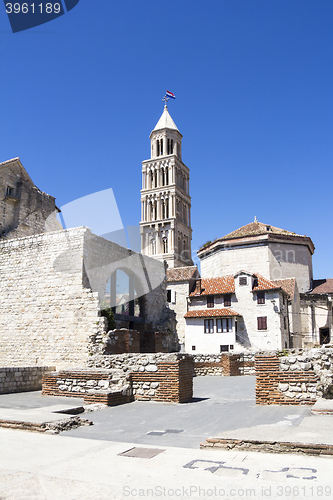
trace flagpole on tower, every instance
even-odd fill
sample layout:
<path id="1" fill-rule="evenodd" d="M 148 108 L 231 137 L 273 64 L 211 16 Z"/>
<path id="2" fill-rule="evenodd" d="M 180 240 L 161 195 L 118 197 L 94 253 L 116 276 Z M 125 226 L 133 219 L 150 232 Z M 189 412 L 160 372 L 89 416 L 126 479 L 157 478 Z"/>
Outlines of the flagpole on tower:
<path id="1" fill-rule="evenodd" d="M 165 101 L 165 105 L 167 108 L 167 104 L 170 98 L 174 99 L 176 98 L 174 94 L 171 92 L 167 90 L 163 99 L 161 100 L 164 101 Z"/>
<path id="2" fill-rule="evenodd" d="M 165 105 L 167 108 L 167 104 L 169 100 L 169 98 L 165 95 L 163 99 L 161 100 L 164 101 L 165 101 Z"/>

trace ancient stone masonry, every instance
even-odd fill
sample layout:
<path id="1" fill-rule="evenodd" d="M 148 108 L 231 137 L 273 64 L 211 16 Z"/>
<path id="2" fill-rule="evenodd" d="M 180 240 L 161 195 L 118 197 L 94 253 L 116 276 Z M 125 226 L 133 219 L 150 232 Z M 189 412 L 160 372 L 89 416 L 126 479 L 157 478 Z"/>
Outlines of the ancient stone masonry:
<path id="1" fill-rule="evenodd" d="M 105 356 L 104 369 L 93 367 L 88 370 L 76 370 L 48 373 L 43 380 L 43 394 L 60 396 L 84 397 L 85 402 L 94 403 L 102 403 L 110 405 L 125 403 L 135 399 L 142 400 L 148 400 L 178 402 L 185 402 L 191 400 L 193 393 L 192 379 L 193 375 L 193 365 L 191 356 L 183 355 L 175 354 L 126 354 Z"/>
<path id="2" fill-rule="evenodd" d="M 55 204 L 55 198 L 39 190 L 34 184 L 21 163 L 19 157 L 14 159 L 0 163 L 0 238 L 5 239 L 9 238 L 12 239 L 50 231 L 60 230 L 62 228 L 61 224 L 57 221 L 56 216 L 59 211 Z"/>
<path id="3" fill-rule="evenodd" d="M 254 367 L 255 355 L 254 353 L 240 353 L 236 354 L 224 353 L 220 355 L 212 355 L 198 354 L 193 356 L 194 364 L 194 376 L 228 376 L 251 375 L 255 373 Z"/>
<path id="4" fill-rule="evenodd" d="M 144 297 L 145 305 L 142 320 L 154 324 L 157 331 L 164 335 L 163 342 L 159 338 L 159 343 L 168 343 L 165 349 L 171 349 L 175 341 L 175 331 L 166 306 L 165 271 L 163 263 L 128 250 L 112 242 L 92 234 L 88 228 L 83 227 L 9 240 L 0 241 L 0 366 L 39 366 L 56 365 L 57 369 L 63 369 L 87 366 L 88 359 L 94 350 L 94 342 L 97 352 L 101 350 L 107 339 L 112 340 L 107 331 L 107 319 L 100 316 L 100 303 L 104 296 L 105 286 L 113 273 L 118 269 L 129 269 L 136 274 Z M 128 336 L 128 347 L 131 342 Z"/>
<path id="5" fill-rule="evenodd" d="M 20 367 L 10 368 L 0 368 L 0 394 L 4 394 L 21 392 L 41 390 L 42 386 L 42 378 L 44 374 L 55 369 L 55 367 Z"/>
<path id="6" fill-rule="evenodd" d="M 258 354 L 255 361 L 256 375 L 256 404 L 282 404 L 287 405 L 302 404 L 311 405 L 315 403 L 318 398 L 333 399 L 333 349 L 327 348 L 320 348 L 322 349 L 296 350 Z"/>
<path id="7" fill-rule="evenodd" d="M 85 364 L 87 357 L 87 344 L 88 336 L 105 328 L 105 318 L 99 317 L 99 305 L 97 296 L 91 289 L 83 287 L 83 235 L 88 230 L 81 228 L 37 235 L 19 239 L 0 242 L 0 366 L 41 366 L 54 365 L 58 367 L 81 366 Z"/>

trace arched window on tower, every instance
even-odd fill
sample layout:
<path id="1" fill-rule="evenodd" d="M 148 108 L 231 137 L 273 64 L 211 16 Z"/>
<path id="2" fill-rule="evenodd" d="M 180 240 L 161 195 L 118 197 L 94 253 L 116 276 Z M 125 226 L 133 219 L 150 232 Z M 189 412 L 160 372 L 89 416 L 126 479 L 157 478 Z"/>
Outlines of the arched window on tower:
<path id="1" fill-rule="evenodd" d="M 154 187 L 157 187 L 158 185 L 158 181 L 157 170 L 155 170 L 154 173 Z"/>
<path id="2" fill-rule="evenodd" d="M 165 170 L 163 167 L 161 170 L 161 185 L 164 186 L 165 186 Z"/>
<path id="3" fill-rule="evenodd" d="M 164 217 L 165 219 L 169 218 L 169 199 L 166 199 L 165 202 L 165 217 Z"/>
<path id="4" fill-rule="evenodd" d="M 157 220 L 157 200 L 154 200 L 153 204 L 153 208 L 154 216 L 153 220 Z"/>
<path id="5" fill-rule="evenodd" d="M 167 154 L 169 155 L 173 154 L 173 139 L 168 139 L 167 144 Z"/>
<path id="6" fill-rule="evenodd" d="M 154 219 L 154 212 L 153 201 L 150 201 L 149 204 L 149 221 L 153 221 Z"/>
<path id="7" fill-rule="evenodd" d="M 181 255 L 182 251 L 181 237 L 178 237 L 178 252 L 179 256 Z"/>
<path id="8" fill-rule="evenodd" d="M 153 186 L 154 176 L 153 171 L 150 171 L 150 188 L 154 187 Z"/>
<path id="9" fill-rule="evenodd" d="M 153 239 L 151 241 L 151 253 L 152 255 L 156 255 L 156 241 L 157 240 Z"/>
<path id="10" fill-rule="evenodd" d="M 170 168 L 166 167 L 165 172 L 165 185 L 168 185 L 169 183 L 169 169 Z"/>
<path id="11" fill-rule="evenodd" d="M 161 207 L 162 217 L 160 218 L 164 219 L 166 218 L 165 215 L 165 201 L 163 198 L 161 201 Z"/>
<path id="12" fill-rule="evenodd" d="M 168 242 L 167 238 L 163 238 L 163 253 L 166 253 L 164 254 L 168 253 Z"/>

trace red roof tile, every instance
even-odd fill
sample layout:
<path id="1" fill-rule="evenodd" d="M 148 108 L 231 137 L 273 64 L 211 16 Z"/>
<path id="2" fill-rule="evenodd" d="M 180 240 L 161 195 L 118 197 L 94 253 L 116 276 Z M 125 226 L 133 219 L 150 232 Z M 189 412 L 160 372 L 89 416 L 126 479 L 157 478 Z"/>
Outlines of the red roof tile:
<path id="1" fill-rule="evenodd" d="M 171 282 L 188 281 L 189 279 L 199 277 L 199 272 L 197 266 L 186 266 L 188 267 L 184 267 L 167 269 L 167 282 Z"/>
<path id="2" fill-rule="evenodd" d="M 255 221 L 244 226 L 224 236 L 222 239 L 228 239 L 241 237 L 246 236 L 257 235 L 271 233 L 275 234 L 292 235 L 296 235 L 296 233 L 292 232 L 272 226 L 268 224 L 260 223 L 262 222 Z"/>
<path id="3" fill-rule="evenodd" d="M 184 316 L 185 318 L 198 317 L 220 317 L 241 316 L 230 308 L 224 308 L 218 309 L 212 308 L 210 309 L 192 310 L 187 312 Z"/>
<path id="4" fill-rule="evenodd" d="M 234 277 L 231 275 L 218 278 L 213 278 L 201 279 L 201 291 L 200 295 L 212 295 L 227 294 L 234 293 L 235 291 Z M 198 296 L 195 289 L 194 289 L 190 296 Z"/>
<path id="5" fill-rule="evenodd" d="M 281 288 L 281 287 L 275 283 L 265 278 L 259 274 L 254 274 L 258 281 L 258 283 L 253 287 L 252 291 L 258 291 L 277 290 Z"/>
<path id="6" fill-rule="evenodd" d="M 288 278 L 290 279 L 273 280 L 272 282 L 274 283 L 284 291 L 291 298 L 295 297 L 294 296 L 296 283 L 296 279 L 294 278 Z"/>
<path id="7" fill-rule="evenodd" d="M 309 293 L 316 294 L 333 294 L 333 279 L 324 279 L 320 280 L 313 280 L 313 288 L 311 292 Z"/>

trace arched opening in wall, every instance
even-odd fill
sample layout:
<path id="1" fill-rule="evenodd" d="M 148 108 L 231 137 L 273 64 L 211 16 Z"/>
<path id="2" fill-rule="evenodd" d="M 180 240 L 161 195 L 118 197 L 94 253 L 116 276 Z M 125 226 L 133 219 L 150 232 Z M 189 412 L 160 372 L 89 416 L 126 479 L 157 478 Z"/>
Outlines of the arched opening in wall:
<path id="1" fill-rule="evenodd" d="M 168 253 L 168 242 L 167 238 L 163 238 L 163 252 L 164 254 Z"/>
<path id="2" fill-rule="evenodd" d="M 156 241 L 157 240 L 153 239 L 151 241 L 151 253 L 152 255 L 156 255 Z"/>
<path id="3" fill-rule="evenodd" d="M 143 298 L 140 292 L 140 285 L 135 275 L 129 271 L 121 269 L 117 269 L 110 277 L 106 285 L 103 306 L 103 308 L 111 307 L 114 312 L 116 320 L 117 316 L 122 318 L 127 317 L 138 318 L 143 316 Z"/>
<path id="4" fill-rule="evenodd" d="M 322 345 L 330 343 L 330 337 L 329 328 L 321 328 L 319 329 L 320 335 L 320 345 Z"/>

